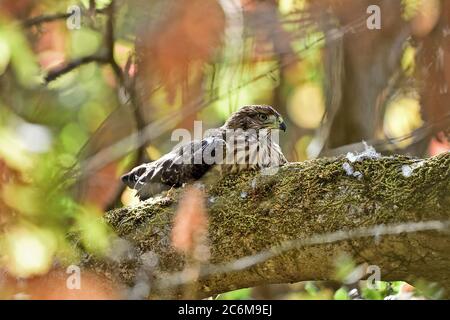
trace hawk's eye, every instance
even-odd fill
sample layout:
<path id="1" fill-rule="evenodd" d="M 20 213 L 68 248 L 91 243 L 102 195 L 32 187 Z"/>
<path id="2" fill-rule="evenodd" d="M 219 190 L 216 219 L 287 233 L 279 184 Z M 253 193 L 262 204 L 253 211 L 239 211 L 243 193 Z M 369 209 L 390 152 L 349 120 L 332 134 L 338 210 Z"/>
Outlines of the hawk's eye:
<path id="1" fill-rule="evenodd" d="M 263 121 L 266 121 L 268 118 L 269 117 L 265 114 L 259 114 L 259 119 Z"/>

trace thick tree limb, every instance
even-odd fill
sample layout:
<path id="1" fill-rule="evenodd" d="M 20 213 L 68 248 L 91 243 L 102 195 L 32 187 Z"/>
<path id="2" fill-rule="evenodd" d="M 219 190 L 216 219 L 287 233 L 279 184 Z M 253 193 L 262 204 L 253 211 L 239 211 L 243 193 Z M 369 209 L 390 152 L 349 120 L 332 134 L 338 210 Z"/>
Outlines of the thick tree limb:
<path id="1" fill-rule="evenodd" d="M 382 280 L 398 280 L 413 281 L 421 278 L 440 283 L 445 289 L 450 289 L 450 239 L 448 224 L 450 217 L 450 152 L 439 156 L 422 161 L 414 160 L 403 156 L 366 159 L 352 163 L 345 158 L 316 160 L 290 164 L 280 169 L 276 175 L 263 175 L 253 172 L 227 177 L 207 186 L 211 263 L 226 266 L 228 262 L 262 252 L 291 240 L 296 250 L 268 250 L 274 254 L 255 264 L 245 260 L 235 265 L 237 271 L 203 276 L 194 288 L 199 298 L 234 289 L 270 283 L 283 283 L 310 280 L 328 280 L 334 278 L 336 258 L 343 254 L 351 255 L 356 262 L 380 266 Z M 185 266 L 185 259 L 174 251 L 170 244 L 170 231 L 179 192 L 175 192 L 175 196 L 152 199 L 137 206 L 118 209 L 107 213 L 106 218 L 120 237 L 135 245 L 135 252 L 120 263 L 99 261 L 92 258 L 86 258 L 86 265 L 131 285 L 144 274 L 150 275 L 152 297 L 179 297 L 182 289 L 171 286 L 174 272 L 182 271 Z M 411 225 L 415 228 L 392 229 L 384 235 L 383 228 L 372 228 L 381 225 Z M 158 267 L 154 268 L 142 263 L 149 254 L 158 256 Z M 363 175 L 349 175 L 343 168 L 344 162 Z M 205 265 L 202 270 L 215 270 Z"/>

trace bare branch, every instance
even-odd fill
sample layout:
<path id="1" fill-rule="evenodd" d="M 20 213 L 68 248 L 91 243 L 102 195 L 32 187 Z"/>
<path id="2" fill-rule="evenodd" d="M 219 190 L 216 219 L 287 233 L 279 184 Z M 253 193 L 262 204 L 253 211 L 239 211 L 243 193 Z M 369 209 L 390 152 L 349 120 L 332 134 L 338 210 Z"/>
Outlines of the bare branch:
<path id="1" fill-rule="evenodd" d="M 100 53 L 76 59 L 68 62 L 48 72 L 47 76 L 45 78 L 46 83 L 56 80 L 59 77 L 83 65 L 94 62 L 101 64 L 109 64 L 112 68 L 117 78 L 122 85 L 124 81 L 124 77 L 121 68 L 117 63 L 114 56 L 114 46 L 115 42 L 114 29 L 115 2 L 113 0 L 110 5 L 105 9 L 100 11 L 108 16 L 104 40 L 106 48 L 105 53 Z M 54 15 L 54 18 L 68 16 L 63 14 Z M 95 5 L 95 1 L 90 1 L 90 6 Z M 45 20 L 45 17 L 40 17 L 37 21 Z M 68 14 L 69 18 L 72 14 Z"/>
<path id="2" fill-rule="evenodd" d="M 57 14 L 46 15 L 34 17 L 29 19 L 22 22 L 22 26 L 25 28 L 28 28 L 46 23 L 53 22 L 59 20 L 65 20 L 71 17 L 73 13 L 55 13 Z"/>
<path id="3" fill-rule="evenodd" d="M 46 84 L 55 80 L 59 77 L 83 65 L 88 64 L 94 62 L 101 64 L 106 64 L 110 61 L 105 57 L 98 55 L 91 55 L 93 56 L 88 56 L 77 59 L 75 59 L 55 68 L 49 71 L 45 77 Z"/>
<path id="4" fill-rule="evenodd" d="M 48 23 L 60 20 L 65 20 L 69 18 L 74 14 L 72 13 L 56 13 L 54 14 L 53 14 L 38 16 L 28 19 L 22 22 L 22 26 L 25 28 L 30 28 L 32 27 L 41 25 L 45 23 Z M 100 14 L 102 14 L 106 11 L 103 9 L 97 9 L 96 8 L 95 13 Z"/>

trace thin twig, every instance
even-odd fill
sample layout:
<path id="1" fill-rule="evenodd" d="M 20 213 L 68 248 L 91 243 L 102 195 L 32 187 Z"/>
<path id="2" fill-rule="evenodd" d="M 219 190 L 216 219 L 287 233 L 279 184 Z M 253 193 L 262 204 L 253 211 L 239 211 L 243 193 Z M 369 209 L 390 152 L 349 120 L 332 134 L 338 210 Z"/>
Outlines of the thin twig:
<path id="1" fill-rule="evenodd" d="M 128 81 L 126 81 L 126 77 L 122 69 L 115 60 L 114 52 L 115 36 L 114 24 L 115 26 L 115 1 L 112 0 L 110 4 L 105 11 L 108 17 L 106 28 L 105 40 L 108 54 L 108 60 L 116 76 L 129 97 L 130 104 L 129 105 L 132 109 L 137 128 L 136 129 L 138 133 L 136 137 L 137 143 L 138 145 L 136 158 L 130 166 L 134 166 L 145 161 L 146 154 L 145 150 L 146 144 L 139 144 L 142 139 L 141 135 L 146 125 L 139 100 L 137 99 L 134 85 Z M 124 184 L 120 184 L 117 189 L 112 201 L 107 206 L 107 208 L 112 208 L 116 206 L 125 188 Z"/>
<path id="2" fill-rule="evenodd" d="M 47 84 L 55 80 L 59 77 L 83 65 L 88 64 L 94 62 L 102 64 L 110 63 L 106 57 L 99 55 L 92 55 L 81 58 L 75 59 L 53 69 L 48 72 L 44 79 Z"/>
<path id="3" fill-rule="evenodd" d="M 71 13 L 58 13 L 50 15 L 39 16 L 31 18 L 22 22 L 22 26 L 25 28 L 31 28 L 29 27 L 40 25 L 44 23 L 47 23 L 59 20 L 64 20 L 69 18 L 75 13 L 73 12 Z"/>
<path id="4" fill-rule="evenodd" d="M 130 105 L 134 114 L 135 120 L 137 124 L 137 131 L 141 133 L 145 125 L 144 119 L 141 113 L 141 106 L 135 94 L 135 90 L 133 84 L 127 80 L 123 70 L 117 62 L 114 55 L 115 39 L 115 2 L 114 0 L 104 9 L 100 11 L 107 16 L 105 35 L 104 33 L 104 43 L 106 48 L 103 52 L 70 61 L 48 72 L 47 76 L 44 78 L 47 84 L 61 76 L 81 66 L 92 62 L 96 62 L 100 64 L 106 64 L 110 65 L 121 87 L 123 87 L 130 99 Z M 139 148 L 137 150 L 136 164 L 143 162 L 146 155 L 145 150 L 145 146 L 140 143 L 141 139 L 140 134 L 136 138 L 138 141 Z M 113 206 L 118 200 L 123 191 L 123 188 L 118 188 L 113 201 L 107 206 Z M 90 1 L 90 10 L 94 4 L 96 1 Z M 49 19 L 40 17 L 39 21 L 48 20 Z"/>
<path id="5" fill-rule="evenodd" d="M 29 28 L 34 26 L 38 26 L 45 23 L 48 23 L 60 20 L 65 20 L 71 17 L 74 13 L 75 12 L 69 12 L 67 13 L 58 13 L 46 15 L 38 16 L 22 21 L 22 26 L 25 28 Z M 106 11 L 103 9 L 97 9 L 94 11 L 98 14 L 102 14 Z"/>

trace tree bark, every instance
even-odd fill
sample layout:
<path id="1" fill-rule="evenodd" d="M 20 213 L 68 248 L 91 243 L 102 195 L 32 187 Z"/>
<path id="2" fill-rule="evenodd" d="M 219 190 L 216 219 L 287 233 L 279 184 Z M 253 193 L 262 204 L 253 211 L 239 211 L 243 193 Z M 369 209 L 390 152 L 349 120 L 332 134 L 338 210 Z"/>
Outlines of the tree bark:
<path id="1" fill-rule="evenodd" d="M 343 254 L 349 255 L 357 262 L 380 266 L 382 281 L 396 280 L 413 281 L 420 279 L 437 282 L 446 289 L 450 289 L 450 240 L 448 225 L 450 218 L 450 152 L 441 155 L 421 161 L 403 156 L 360 159 L 352 163 L 345 157 L 334 159 L 320 159 L 286 165 L 274 175 L 264 175 L 258 172 L 246 172 L 236 175 L 230 175 L 204 185 L 209 218 L 209 243 L 211 255 L 209 263 L 238 269 L 231 271 L 207 265 L 200 266 L 200 279 L 190 288 L 198 299 L 235 289 L 273 283 L 285 283 L 312 280 L 334 280 L 336 259 Z M 166 197 L 154 198 L 133 207 L 125 207 L 108 212 L 105 218 L 120 238 L 133 245 L 133 253 L 121 259 L 109 259 L 86 258 L 85 264 L 121 282 L 132 286 L 141 280 L 150 284 L 150 297 L 177 298 L 182 296 L 185 286 L 170 285 L 174 279 L 183 280 L 183 273 L 174 278 L 173 273 L 183 271 L 187 265 L 185 257 L 176 252 L 170 243 L 170 233 L 178 198 L 183 193 L 181 188 Z M 149 256 L 158 257 L 157 264 L 144 262 Z M 416 223 L 413 228 L 401 228 L 405 224 Z M 374 226 L 400 225 L 400 228 L 379 227 Z M 225 264 L 241 258 L 235 266 Z M 268 253 L 245 259 L 262 251 Z M 430 226 L 425 225 L 431 221 L 441 221 Z M 422 230 L 419 222 L 426 223 Z"/>

